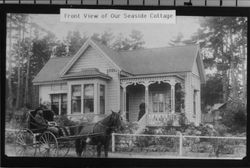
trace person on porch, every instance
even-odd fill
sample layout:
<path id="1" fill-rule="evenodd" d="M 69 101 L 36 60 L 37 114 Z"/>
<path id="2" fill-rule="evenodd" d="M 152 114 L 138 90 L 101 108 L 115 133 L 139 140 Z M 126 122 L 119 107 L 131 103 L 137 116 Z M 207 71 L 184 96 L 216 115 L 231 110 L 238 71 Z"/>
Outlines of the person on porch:
<path id="1" fill-rule="evenodd" d="M 139 110 L 138 121 L 144 116 L 145 112 L 145 102 L 142 100 L 139 106 Z"/>

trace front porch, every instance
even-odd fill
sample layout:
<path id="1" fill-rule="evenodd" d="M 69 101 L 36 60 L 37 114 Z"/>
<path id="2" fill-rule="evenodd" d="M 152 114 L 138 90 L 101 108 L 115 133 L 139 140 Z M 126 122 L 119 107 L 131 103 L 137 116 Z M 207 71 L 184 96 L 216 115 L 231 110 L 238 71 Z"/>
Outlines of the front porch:
<path id="1" fill-rule="evenodd" d="M 175 126 L 179 126 L 181 118 L 184 113 L 184 80 L 181 76 L 175 75 L 170 76 L 150 77 L 137 78 L 131 77 L 121 78 L 121 90 L 122 94 L 121 99 L 121 108 L 126 116 L 127 121 L 132 122 L 137 122 L 141 126 L 168 126 L 166 125 Z M 145 111 L 144 115 L 140 116 L 139 114 L 143 113 L 141 107 L 145 107 Z"/>

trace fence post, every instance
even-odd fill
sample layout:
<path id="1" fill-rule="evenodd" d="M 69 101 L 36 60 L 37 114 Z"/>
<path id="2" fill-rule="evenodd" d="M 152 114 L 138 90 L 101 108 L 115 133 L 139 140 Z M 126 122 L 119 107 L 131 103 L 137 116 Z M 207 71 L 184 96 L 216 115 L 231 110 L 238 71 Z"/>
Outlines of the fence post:
<path id="1" fill-rule="evenodd" d="M 116 133 L 112 133 L 112 152 L 115 152 L 115 135 L 114 134 Z"/>
<path id="2" fill-rule="evenodd" d="M 182 154 L 183 146 L 183 137 L 181 132 L 180 134 L 180 138 L 179 136 L 180 140 L 179 143 L 180 141 L 179 146 L 179 156 L 182 156 L 183 152 Z"/>

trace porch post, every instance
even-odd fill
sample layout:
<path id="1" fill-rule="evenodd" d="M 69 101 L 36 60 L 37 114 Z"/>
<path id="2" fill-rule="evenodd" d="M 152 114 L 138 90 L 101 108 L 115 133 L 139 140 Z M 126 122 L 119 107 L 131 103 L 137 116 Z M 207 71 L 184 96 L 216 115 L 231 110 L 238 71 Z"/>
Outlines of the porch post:
<path id="1" fill-rule="evenodd" d="M 124 86 L 123 89 L 123 114 L 126 114 L 126 86 Z"/>
<path id="2" fill-rule="evenodd" d="M 125 114 L 124 118 L 126 118 L 126 92 L 127 94 L 126 87 L 129 86 L 125 83 L 121 83 L 121 87 L 123 88 L 122 91 L 123 89 L 122 94 L 122 100 L 123 98 L 122 103 L 123 101 L 122 105 L 122 109 L 121 109 L 123 113 L 124 116 Z"/>
<path id="3" fill-rule="evenodd" d="M 170 85 L 171 83 L 171 101 L 172 99 L 171 104 L 171 113 L 174 114 L 175 112 L 175 86 L 176 82 L 172 80 L 171 79 Z"/>
<path id="4" fill-rule="evenodd" d="M 145 84 L 145 115 L 148 115 L 148 111 L 149 101 L 149 94 L 148 87 L 149 89 L 149 84 Z"/>

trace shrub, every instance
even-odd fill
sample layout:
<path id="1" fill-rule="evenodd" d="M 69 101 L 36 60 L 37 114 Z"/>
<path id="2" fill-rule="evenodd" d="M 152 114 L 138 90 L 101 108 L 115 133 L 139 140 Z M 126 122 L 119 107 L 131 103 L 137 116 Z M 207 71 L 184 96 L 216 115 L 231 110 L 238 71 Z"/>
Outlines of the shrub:
<path id="1" fill-rule="evenodd" d="M 232 133 L 239 133 L 246 132 L 247 115 L 246 111 L 246 107 L 239 101 L 235 101 L 237 102 L 232 102 L 228 104 L 225 110 L 223 110 L 223 112 L 222 123 L 229 128 L 228 131 L 230 131 Z"/>

